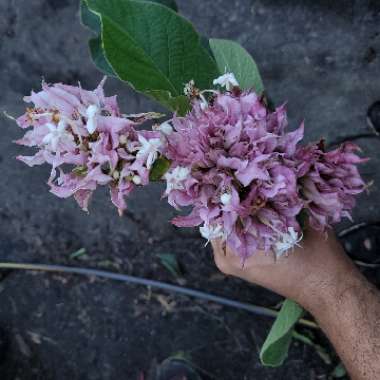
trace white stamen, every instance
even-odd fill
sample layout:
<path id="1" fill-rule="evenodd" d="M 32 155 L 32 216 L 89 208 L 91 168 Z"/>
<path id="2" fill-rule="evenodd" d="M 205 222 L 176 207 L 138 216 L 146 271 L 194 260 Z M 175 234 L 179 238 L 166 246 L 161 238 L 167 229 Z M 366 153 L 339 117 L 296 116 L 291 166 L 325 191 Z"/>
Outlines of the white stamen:
<path id="1" fill-rule="evenodd" d="M 3 111 L 4 116 L 13 121 L 17 121 L 15 120 L 17 119 L 8 113 L 6 112 L 8 111 Z"/>
<path id="2" fill-rule="evenodd" d="M 296 246 L 300 246 L 298 243 L 302 240 L 303 236 L 304 235 L 298 236 L 298 234 L 293 227 L 289 227 L 288 229 L 288 233 L 284 233 L 278 232 L 279 234 L 279 240 L 275 243 L 274 248 L 275 253 L 277 258 L 280 257 L 285 254 L 291 249 L 292 249 Z"/>
<path id="3" fill-rule="evenodd" d="M 206 245 L 212 240 L 214 240 L 220 238 L 224 238 L 225 234 L 224 235 L 223 229 L 221 225 L 209 225 L 205 224 L 199 228 L 202 237 L 206 239 L 207 241 L 205 245 Z"/>
<path id="4" fill-rule="evenodd" d="M 200 105 L 201 109 L 204 110 L 207 108 L 208 108 L 209 105 L 205 97 L 201 94 L 199 95 L 201 100 Z"/>

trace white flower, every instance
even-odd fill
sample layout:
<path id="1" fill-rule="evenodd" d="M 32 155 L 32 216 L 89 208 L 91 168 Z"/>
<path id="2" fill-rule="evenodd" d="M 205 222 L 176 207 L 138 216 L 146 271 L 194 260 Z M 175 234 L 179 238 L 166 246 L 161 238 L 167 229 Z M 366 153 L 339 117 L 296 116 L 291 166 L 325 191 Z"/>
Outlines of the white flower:
<path id="1" fill-rule="evenodd" d="M 288 233 L 279 233 L 280 238 L 279 239 L 275 244 L 274 246 L 274 250 L 277 258 L 280 257 L 295 246 L 300 246 L 298 243 L 302 240 L 303 236 L 304 235 L 298 236 L 298 234 L 293 227 L 289 227 L 288 229 Z"/>
<path id="2" fill-rule="evenodd" d="M 205 224 L 199 228 L 201 235 L 203 238 L 207 239 L 206 245 L 212 240 L 220 238 L 224 238 L 225 235 L 223 229 L 221 225 L 209 225 Z"/>
<path id="3" fill-rule="evenodd" d="M 189 168 L 185 167 L 178 166 L 172 170 L 167 172 L 164 176 L 165 179 L 167 183 L 167 186 L 165 194 L 167 195 L 173 190 L 179 190 L 184 189 L 183 183 L 188 177 L 191 171 Z"/>
<path id="4" fill-rule="evenodd" d="M 48 146 L 53 152 L 57 151 L 57 150 L 59 143 L 68 143 L 73 141 L 73 136 L 69 133 L 66 130 L 66 124 L 62 119 L 58 124 L 58 125 L 51 123 L 46 124 L 46 126 L 49 130 L 49 133 L 44 137 L 42 142 Z"/>
<path id="5" fill-rule="evenodd" d="M 219 85 L 226 88 L 228 90 L 226 91 L 230 91 L 234 88 L 232 87 L 238 87 L 239 85 L 234 74 L 232 73 L 225 73 L 225 74 L 215 79 L 213 82 L 214 85 Z"/>
<path id="6" fill-rule="evenodd" d="M 230 193 L 226 192 L 221 195 L 220 200 L 223 205 L 227 205 L 230 204 L 232 197 L 232 195 Z"/>
<path id="7" fill-rule="evenodd" d="M 155 138 L 147 140 L 145 137 L 140 134 L 138 137 L 141 146 L 138 151 L 136 156 L 137 158 L 145 160 L 147 169 L 150 169 L 157 158 L 158 154 L 158 151 L 162 144 L 160 139 L 159 138 Z"/>
<path id="8" fill-rule="evenodd" d="M 97 127 L 97 122 L 96 117 L 98 116 L 99 112 L 99 108 L 95 105 L 90 105 L 86 110 L 86 114 L 87 120 L 86 127 L 88 131 L 90 134 L 94 133 Z"/>
<path id="9" fill-rule="evenodd" d="M 161 131 L 163 134 L 168 136 L 169 135 L 173 132 L 173 128 L 171 124 L 167 121 L 165 121 L 165 122 L 158 126 L 157 130 Z"/>

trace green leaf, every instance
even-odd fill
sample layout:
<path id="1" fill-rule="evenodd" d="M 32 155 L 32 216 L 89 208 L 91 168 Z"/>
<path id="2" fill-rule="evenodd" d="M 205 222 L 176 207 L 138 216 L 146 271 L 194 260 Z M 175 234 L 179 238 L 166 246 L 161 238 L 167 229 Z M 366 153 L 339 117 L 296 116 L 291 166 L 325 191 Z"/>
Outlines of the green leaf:
<path id="1" fill-rule="evenodd" d="M 89 45 L 91 56 L 94 62 L 98 69 L 107 75 L 112 76 L 116 76 L 116 75 L 107 60 L 103 49 L 100 35 L 101 33 L 101 20 L 100 16 L 90 10 L 86 2 L 88 0 L 81 0 L 80 5 L 80 17 L 81 23 L 95 33 L 98 36 L 89 40 Z M 150 0 L 153 2 L 159 3 L 168 7 L 174 10 L 174 11 L 178 11 L 177 3 L 173 0 Z M 173 100 L 168 104 L 174 104 Z"/>
<path id="2" fill-rule="evenodd" d="M 98 35 L 102 34 L 101 33 L 101 21 L 99 16 L 95 13 L 90 10 L 86 2 L 88 0 L 80 0 L 80 19 L 82 24 Z M 178 12 L 178 7 L 175 0 L 149 0 L 152 2 L 156 2 L 166 6 L 177 12 Z"/>
<path id="3" fill-rule="evenodd" d="M 86 0 L 81 0 L 80 3 L 80 18 L 82 25 L 83 25 L 98 35 L 100 35 L 101 31 L 101 24 L 100 17 L 91 11 L 89 9 L 86 3 Z"/>
<path id="4" fill-rule="evenodd" d="M 116 75 L 108 61 L 104 53 L 100 36 L 99 37 L 93 38 L 89 40 L 89 46 L 91 55 L 94 62 L 98 69 L 99 69 L 104 73 L 107 75 L 112 76 L 116 76 Z"/>
<path id="5" fill-rule="evenodd" d="M 161 264 L 176 278 L 182 276 L 182 272 L 176 256 L 176 255 L 168 253 L 162 253 L 164 254 L 159 254 L 157 255 L 160 260 Z"/>
<path id="6" fill-rule="evenodd" d="M 120 79 L 126 81 L 135 89 L 155 99 L 172 110 L 184 113 L 189 107 L 187 99 L 183 95 L 184 84 L 193 79 L 199 89 L 210 88 L 212 81 L 219 73 L 215 62 L 202 45 L 199 36 L 189 22 L 167 7 L 159 4 L 141 0 L 110 0 L 106 2 L 102 0 L 87 0 L 89 9 L 101 16 L 102 30 L 102 45 L 107 59 Z"/>
<path id="7" fill-rule="evenodd" d="M 78 258 L 86 254 L 86 250 L 85 248 L 81 248 L 76 251 L 70 254 L 70 259 L 73 259 Z"/>
<path id="8" fill-rule="evenodd" d="M 116 75 L 107 60 L 103 49 L 100 35 L 101 33 L 101 21 L 100 17 L 89 9 L 86 0 L 81 0 L 80 5 L 80 17 L 81 23 L 95 33 L 98 36 L 89 40 L 89 47 L 91 56 L 94 63 L 98 69 L 104 73 L 109 76 L 116 76 Z"/>
<path id="9" fill-rule="evenodd" d="M 173 110 L 177 112 L 179 116 L 184 116 L 190 109 L 190 104 L 189 100 L 185 95 L 181 95 L 173 97 L 169 91 L 155 90 L 147 91 L 146 90 L 145 94 L 150 97 L 154 99 L 168 109 Z"/>
<path id="10" fill-rule="evenodd" d="M 293 328 L 296 323 L 303 313 L 303 309 L 298 304 L 291 300 L 286 299 L 264 343 L 260 353 L 260 358 L 263 365 L 273 367 L 280 366 L 284 361 L 287 356 L 288 351 L 292 337 Z"/>
<path id="11" fill-rule="evenodd" d="M 343 364 L 344 363 L 339 363 L 334 369 L 331 375 L 334 378 L 342 378 L 347 375 L 347 372 Z"/>
<path id="12" fill-rule="evenodd" d="M 233 72 L 241 88 L 245 90 L 253 88 L 258 94 L 262 93 L 264 89 L 263 84 L 256 64 L 251 56 L 242 46 L 235 42 L 221 39 L 210 39 L 210 46 L 218 66 L 220 74 L 224 74 L 226 72 Z"/>
<path id="13" fill-rule="evenodd" d="M 168 170 L 171 164 L 171 161 L 166 158 L 162 156 L 161 155 L 154 163 L 151 169 L 150 174 L 150 181 L 159 181 Z"/>
<path id="14" fill-rule="evenodd" d="M 172 9 L 173 11 L 178 12 L 178 7 L 175 0 L 150 0 L 150 1 L 158 3 L 166 6 Z"/>
<path id="15" fill-rule="evenodd" d="M 87 175 L 88 171 L 87 167 L 85 166 L 78 166 L 76 167 L 72 170 L 72 174 L 73 173 L 81 177 L 83 176 L 83 177 Z"/>

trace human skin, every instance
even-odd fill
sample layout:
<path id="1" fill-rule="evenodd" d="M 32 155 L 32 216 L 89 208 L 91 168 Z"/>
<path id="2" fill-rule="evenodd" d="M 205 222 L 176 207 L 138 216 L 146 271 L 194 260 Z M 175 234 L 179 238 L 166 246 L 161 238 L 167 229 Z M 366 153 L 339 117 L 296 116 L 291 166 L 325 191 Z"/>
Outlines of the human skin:
<path id="1" fill-rule="evenodd" d="M 276 260 L 273 255 L 262 252 L 256 252 L 245 261 L 243 267 L 240 258 L 224 246 L 222 242 L 218 240 L 212 242 L 215 262 L 218 268 L 225 274 L 238 277 L 250 282 L 260 285 L 297 302 L 313 315 L 332 343 L 353 380 L 373 380 L 380 379 L 380 292 L 366 280 L 345 253 L 332 232 L 327 235 L 311 230 L 307 230 L 301 244 L 286 257 L 282 257 Z"/>

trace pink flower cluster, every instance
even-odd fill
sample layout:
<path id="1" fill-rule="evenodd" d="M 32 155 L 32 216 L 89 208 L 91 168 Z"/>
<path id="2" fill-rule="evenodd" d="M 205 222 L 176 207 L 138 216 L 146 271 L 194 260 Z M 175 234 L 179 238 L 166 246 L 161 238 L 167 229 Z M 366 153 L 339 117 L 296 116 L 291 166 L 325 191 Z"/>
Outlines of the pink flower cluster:
<path id="1" fill-rule="evenodd" d="M 193 98 L 193 110 L 185 117 L 175 117 L 171 120 L 175 131 L 169 135 L 165 154 L 172 162 L 171 170 L 165 176 L 167 183 L 166 196 L 173 207 L 192 206 L 192 211 L 189 215 L 176 217 L 172 222 L 178 226 L 200 226 L 200 233 L 208 240 L 222 238 L 243 260 L 257 250 L 273 251 L 281 255 L 297 244 L 302 237 L 301 227 L 297 218 L 303 209 L 309 213 L 312 227 L 322 230 L 348 215 L 354 204 L 353 195 L 360 193 L 365 187 L 355 164 L 364 161 L 353 153 L 356 148 L 351 144 L 346 144 L 334 151 L 325 154 L 317 145 L 298 147 L 304 133 L 303 124 L 293 132 L 286 132 L 287 122 L 286 112 L 283 106 L 271 112 L 254 92 L 241 92 L 236 88 L 224 93 L 215 90 L 208 103 L 204 96 Z"/>
<path id="2" fill-rule="evenodd" d="M 341 221 L 342 217 L 346 217 L 352 219 L 350 213 L 355 205 L 355 196 L 363 191 L 366 186 L 359 173 L 356 165 L 367 161 L 367 159 L 358 157 L 354 152 L 360 150 L 357 146 L 349 142 L 345 143 L 336 149 L 328 152 L 324 152 L 323 142 L 316 144 L 312 144 L 298 149 L 294 157 L 300 191 L 300 196 L 309 215 L 309 222 L 312 227 L 318 230 L 323 231 L 326 227 Z"/>
<path id="3" fill-rule="evenodd" d="M 125 197 L 129 195 L 136 185 L 147 185 L 149 181 L 149 171 L 161 148 L 160 133 L 151 131 L 136 131 L 135 126 L 149 118 L 151 114 L 132 115 L 136 121 L 120 114 L 116 97 L 105 97 L 103 90 L 104 79 L 94 91 L 86 91 L 79 87 L 58 84 L 50 85 L 43 83 L 41 91 L 24 98 L 26 102 L 34 103 L 34 108 L 28 108 L 26 113 L 16 120 L 21 128 L 33 127 L 16 143 L 39 149 L 34 156 L 19 156 L 18 159 L 31 166 L 47 163 L 52 166 L 51 174 L 48 182 L 52 193 L 62 198 L 73 196 L 81 207 L 86 211 L 92 194 L 99 184 L 110 186 L 111 199 L 121 213 L 126 207 Z"/>
<path id="4" fill-rule="evenodd" d="M 52 193 L 63 198 L 73 196 L 82 208 L 86 210 L 91 196 L 98 185 L 109 185 L 112 201 L 121 213 L 126 207 L 126 198 L 137 185 L 148 185 L 151 167 L 159 155 L 170 161 L 170 167 L 163 177 L 166 182 L 165 194 L 170 205 L 178 209 L 187 206 L 193 208 L 189 215 L 176 217 L 172 222 L 179 227 L 200 226 L 200 232 L 208 241 L 220 238 L 244 260 L 257 250 L 272 251 L 281 256 L 298 244 L 303 237 L 298 215 L 303 211 L 309 215 L 309 222 L 312 227 L 321 231 L 340 221 L 342 217 L 349 217 L 355 202 L 354 196 L 366 189 L 356 165 L 366 160 L 355 154 L 357 146 L 347 143 L 330 152 L 325 152 L 322 143 L 299 146 L 304 134 L 304 125 L 289 133 L 285 106 L 271 111 L 253 91 L 241 92 L 233 74 L 227 73 L 214 81 L 215 85 L 225 87 L 228 91 L 212 90 L 198 91 L 191 80 L 184 91 L 192 100 L 192 110 L 184 117 L 174 116 L 170 121 L 156 126 L 154 131 L 135 130 L 135 126 L 158 115 L 151 113 L 127 116 L 120 113 L 115 97 L 105 97 L 102 83 L 93 91 L 86 91 L 81 88 L 60 84 L 48 85 L 44 83 L 42 91 L 32 94 L 24 100 L 35 105 L 16 121 L 23 128 L 33 127 L 17 143 L 39 149 L 34 156 L 18 156 L 20 160 L 31 166 L 49 163 L 52 167 L 49 183 Z"/>

